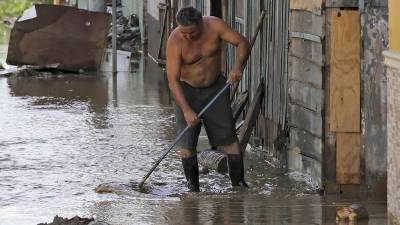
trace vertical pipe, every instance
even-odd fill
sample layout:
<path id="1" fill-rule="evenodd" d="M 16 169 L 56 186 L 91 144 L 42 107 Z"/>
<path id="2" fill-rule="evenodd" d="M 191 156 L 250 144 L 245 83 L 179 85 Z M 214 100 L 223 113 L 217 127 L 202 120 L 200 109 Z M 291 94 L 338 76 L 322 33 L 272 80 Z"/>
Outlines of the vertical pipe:
<path id="1" fill-rule="evenodd" d="M 116 19 L 116 0 L 112 0 L 112 72 L 114 76 L 117 74 L 117 58 L 116 41 L 117 32 Z"/>

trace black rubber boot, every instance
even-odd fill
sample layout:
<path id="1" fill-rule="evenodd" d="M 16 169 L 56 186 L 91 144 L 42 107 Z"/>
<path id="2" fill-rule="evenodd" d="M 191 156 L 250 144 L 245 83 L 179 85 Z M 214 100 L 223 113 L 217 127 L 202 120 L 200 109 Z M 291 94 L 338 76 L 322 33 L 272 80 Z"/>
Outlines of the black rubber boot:
<path id="1" fill-rule="evenodd" d="M 198 192 L 200 191 L 199 186 L 199 171 L 198 166 L 197 155 L 189 158 L 183 159 L 182 157 L 182 163 L 184 170 L 185 176 L 187 180 L 187 185 L 190 191 L 193 192 Z"/>
<path id="2" fill-rule="evenodd" d="M 245 181 L 244 178 L 244 173 L 243 158 L 241 154 L 227 154 L 228 160 L 229 175 L 231 180 L 232 186 L 233 187 L 239 187 L 248 188 L 248 186 Z"/>

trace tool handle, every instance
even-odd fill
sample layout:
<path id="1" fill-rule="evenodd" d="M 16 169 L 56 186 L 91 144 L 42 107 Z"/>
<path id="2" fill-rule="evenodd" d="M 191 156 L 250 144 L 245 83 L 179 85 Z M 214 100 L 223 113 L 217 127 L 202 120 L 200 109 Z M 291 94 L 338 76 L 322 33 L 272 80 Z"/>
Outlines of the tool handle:
<path id="1" fill-rule="evenodd" d="M 183 137 L 190 128 L 189 126 L 185 126 L 187 127 L 176 137 L 174 141 L 162 154 L 153 166 L 148 173 L 144 176 L 139 184 L 140 189 L 141 188 L 152 173 L 166 156 L 171 150 Z M 229 88 L 230 84 L 228 82 L 210 101 L 200 112 L 197 117 L 201 117 L 205 112 L 205 111 L 209 109 L 213 103 L 217 100 L 219 96 L 221 96 L 223 92 Z"/>

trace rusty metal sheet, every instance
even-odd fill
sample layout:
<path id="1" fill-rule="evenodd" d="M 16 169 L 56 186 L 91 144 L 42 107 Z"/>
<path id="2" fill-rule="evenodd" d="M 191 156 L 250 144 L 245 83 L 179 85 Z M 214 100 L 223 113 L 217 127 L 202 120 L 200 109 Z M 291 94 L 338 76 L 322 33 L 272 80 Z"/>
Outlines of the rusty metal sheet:
<path id="1" fill-rule="evenodd" d="M 16 22 L 11 32 L 7 58 L 7 63 L 13 65 L 43 65 L 59 63 L 59 69 L 70 71 L 94 71 L 100 66 L 106 45 L 106 37 L 110 24 L 110 15 L 106 13 L 92 12 L 71 7 L 41 4 L 34 6 L 36 10 L 36 17 L 24 21 Z"/>

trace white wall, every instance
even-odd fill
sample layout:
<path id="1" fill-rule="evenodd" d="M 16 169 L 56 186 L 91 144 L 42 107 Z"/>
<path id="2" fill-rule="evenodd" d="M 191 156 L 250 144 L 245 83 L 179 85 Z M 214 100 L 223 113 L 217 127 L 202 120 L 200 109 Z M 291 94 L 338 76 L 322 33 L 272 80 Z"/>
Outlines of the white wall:
<path id="1" fill-rule="evenodd" d="M 165 1 L 161 0 L 148 0 L 147 3 L 147 5 L 148 13 L 157 20 L 159 19 L 159 8 L 157 7 L 159 3 L 165 3 Z"/>

